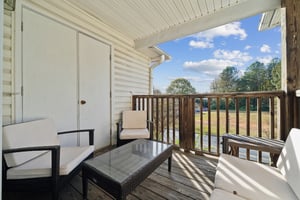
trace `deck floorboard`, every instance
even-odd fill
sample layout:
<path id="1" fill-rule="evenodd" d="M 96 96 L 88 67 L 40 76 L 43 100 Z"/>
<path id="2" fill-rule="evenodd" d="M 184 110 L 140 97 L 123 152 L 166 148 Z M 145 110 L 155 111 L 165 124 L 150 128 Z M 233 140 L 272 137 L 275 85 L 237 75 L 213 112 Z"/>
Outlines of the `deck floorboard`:
<path id="1" fill-rule="evenodd" d="M 130 194 L 127 196 L 127 200 L 158 200 L 173 199 L 184 200 L 195 199 L 204 200 L 209 199 L 209 196 L 212 191 L 217 162 L 217 158 L 208 156 L 200 156 L 189 153 L 184 153 L 177 150 L 173 152 L 172 170 L 170 174 L 167 169 L 167 161 L 165 162 L 158 168 Z M 82 189 L 81 176 L 78 175 L 60 192 L 60 200 L 82 200 Z M 34 194 L 28 193 L 13 193 L 8 196 L 7 200 L 30 200 L 44 200 L 51 199 L 50 194 L 38 193 Z M 100 188 L 92 183 L 89 183 L 88 196 L 88 200 L 109 200 L 114 199 L 109 195 Z"/>

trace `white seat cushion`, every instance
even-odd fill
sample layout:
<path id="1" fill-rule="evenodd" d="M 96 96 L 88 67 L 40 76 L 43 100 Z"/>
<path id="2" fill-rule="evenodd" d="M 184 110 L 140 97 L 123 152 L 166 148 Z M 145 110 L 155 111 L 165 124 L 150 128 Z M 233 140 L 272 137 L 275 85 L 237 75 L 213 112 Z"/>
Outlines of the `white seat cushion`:
<path id="1" fill-rule="evenodd" d="M 7 171 L 7 179 L 19 179 L 30 178 L 47 177 L 51 176 L 51 153 L 47 152 L 40 156 L 19 166 L 12 168 Z M 94 151 L 94 146 L 88 146 L 86 147 L 62 147 L 60 153 L 60 175 L 66 175 L 68 174 L 85 159 Z"/>
<path id="2" fill-rule="evenodd" d="M 120 138 L 121 140 L 128 139 L 148 139 L 150 138 L 150 134 L 147 128 L 143 128 L 145 129 L 123 129 L 120 134 Z"/>
<path id="3" fill-rule="evenodd" d="M 147 128 L 147 115 L 146 111 L 135 111 L 129 110 L 131 111 L 125 111 L 123 112 L 122 121 L 122 128 L 127 129 L 131 129 L 135 128 L 142 129 Z"/>
<path id="4" fill-rule="evenodd" d="M 215 177 L 215 187 L 229 192 L 230 193 L 234 192 L 238 195 L 247 199 L 275 199 L 279 200 L 286 199 L 292 200 L 297 198 L 295 194 L 289 185 L 284 177 L 277 168 L 272 167 L 258 163 L 242 159 L 228 155 L 222 154 L 219 159 L 216 176 Z"/>
<path id="5" fill-rule="evenodd" d="M 276 164 L 278 168 L 286 179 L 289 184 L 296 194 L 299 199 L 300 199 L 300 129 L 293 128 L 290 132 L 282 151 Z"/>
<path id="6" fill-rule="evenodd" d="M 239 196 L 232 193 L 230 193 L 226 191 L 218 189 L 214 189 L 210 197 L 210 200 L 244 200 L 246 199 Z"/>
<path id="7" fill-rule="evenodd" d="M 25 147 L 42 146 L 46 146 L 59 145 L 59 141 L 56 129 L 54 124 L 52 120 L 48 119 L 39 120 L 23 123 L 15 124 L 3 127 L 3 149 L 8 149 Z M 25 152 L 9 154 L 5 155 L 6 162 L 9 167 L 17 166 L 30 160 L 37 156 L 45 153 L 47 151 L 37 151 L 35 152 Z"/>

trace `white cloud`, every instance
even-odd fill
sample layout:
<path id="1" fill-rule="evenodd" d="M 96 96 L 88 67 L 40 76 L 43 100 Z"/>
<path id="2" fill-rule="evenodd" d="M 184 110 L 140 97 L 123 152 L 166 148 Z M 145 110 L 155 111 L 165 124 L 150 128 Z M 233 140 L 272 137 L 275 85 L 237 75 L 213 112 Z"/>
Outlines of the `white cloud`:
<path id="1" fill-rule="evenodd" d="M 193 47 L 194 48 L 213 48 L 214 46 L 214 44 L 210 41 L 198 41 L 192 40 L 189 42 L 189 46 Z"/>
<path id="2" fill-rule="evenodd" d="M 271 49 L 269 45 L 265 44 L 263 44 L 260 49 L 261 52 L 264 53 L 270 53 L 271 51 Z"/>
<path id="3" fill-rule="evenodd" d="M 188 61 L 184 62 L 183 66 L 185 69 L 194 71 L 210 76 L 215 77 L 225 69 L 226 67 L 231 66 L 238 67 L 242 66 L 247 62 L 253 59 L 249 54 L 248 52 L 242 52 L 238 50 L 237 50 L 230 51 L 226 50 L 219 49 L 213 52 L 214 59 L 209 59 L 196 62 L 194 61 Z"/>
<path id="4" fill-rule="evenodd" d="M 266 56 L 264 57 L 257 57 L 257 60 L 260 62 L 265 64 L 265 65 L 270 63 L 273 58 L 272 56 Z"/>
<path id="5" fill-rule="evenodd" d="M 196 48 L 213 48 L 214 46 L 213 42 L 214 38 L 219 37 L 226 37 L 233 36 L 237 38 L 238 39 L 242 40 L 246 39 L 247 35 L 246 31 L 245 30 L 241 28 L 241 23 L 239 22 L 235 22 L 224 25 L 195 34 L 194 34 L 190 36 L 196 38 L 196 42 L 195 40 L 191 40 L 189 44 L 191 47 Z M 224 45 L 226 44 L 225 42 Z"/>
<path id="6" fill-rule="evenodd" d="M 211 78 L 196 76 L 185 76 L 183 77 L 169 77 L 168 79 L 172 81 L 173 80 L 175 80 L 179 78 L 183 78 L 189 80 L 191 82 L 195 82 L 200 83 L 204 82 L 204 83 L 209 81 L 213 81 L 215 79 Z"/>
<path id="7" fill-rule="evenodd" d="M 244 49 L 244 50 L 248 50 L 252 48 L 250 45 L 246 45 Z"/>
<path id="8" fill-rule="evenodd" d="M 235 36 L 242 40 L 246 39 L 247 35 L 247 34 L 245 30 L 241 28 L 241 23 L 239 22 L 234 22 L 214 28 L 209 30 L 198 33 L 193 35 L 193 37 L 195 37 L 198 39 L 204 38 L 208 41 L 212 41 L 215 37 L 224 37 Z"/>
<path id="9" fill-rule="evenodd" d="M 214 52 L 214 57 L 220 59 L 226 59 L 238 62 L 239 64 L 237 65 L 241 65 L 245 62 L 247 62 L 251 60 L 253 58 L 246 52 L 242 52 L 238 50 L 228 51 L 219 49 Z"/>
<path id="10" fill-rule="evenodd" d="M 206 74 L 207 75 L 213 76 L 217 76 L 220 73 L 228 66 L 234 66 L 238 65 L 238 63 L 234 61 L 229 60 L 215 59 L 209 59 L 207 60 L 203 60 L 198 62 L 188 61 L 184 62 L 183 66 L 184 66 L 185 69 L 191 70 Z"/>

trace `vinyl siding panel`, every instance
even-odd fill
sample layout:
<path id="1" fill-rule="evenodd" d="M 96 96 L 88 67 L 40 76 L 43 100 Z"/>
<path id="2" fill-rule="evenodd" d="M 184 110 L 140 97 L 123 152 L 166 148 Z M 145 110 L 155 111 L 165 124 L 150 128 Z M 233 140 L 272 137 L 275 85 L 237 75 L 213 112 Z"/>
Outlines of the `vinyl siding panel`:
<path id="1" fill-rule="evenodd" d="M 114 82 L 114 110 L 113 117 L 115 120 L 115 124 L 119 120 L 122 111 L 131 109 L 132 104 L 132 100 L 131 98 L 133 94 L 149 94 L 149 63 L 147 59 L 142 60 L 137 55 L 131 54 L 129 56 L 127 51 L 122 50 L 122 48 L 118 49 L 116 47 L 114 57 L 114 76 L 113 74 Z"/>
<path id="2" fill-rule="evenodd" d="M 119 120 L 122 111 L 130 109 L 132 104 L 131 99 L 132 94 L 149 94 L 150 89 L 149 86 L 150 58 L 138 51 L 134 49 L 134 42 L 115 30 L 91 16 L 79 10 L 60 0 L 53 0 L 49 1 L 45 0 L 29 0 L 31 1 L 24 0 L 22 3 L 27 7 L 60 22 L 80 31 L 97 38 L 105 43 L 110 44 L 112 48 L 111 77 L 112 111 L 112 123 L 111 125 L 113 133 L 113 142 L 117 141 L 115 133 L 116 129 L 115 123 Z"/>
<path id="3" fill-rule="evenodd" d="M 12 95 L 13 89 L 13 63 L 12 65 L 13 59 L 13 50 L 12 46 L 13 42 L 12 43 L 13 33 L 13 19 L 12 12 L 6 11 L 5 9 L 4 14 L 3 45 L 3 103 L 2 107 L 3 115 L 2 117 L 3 121 L 3 125 L 12 123 L 13 119 L 13 99 Z"/>

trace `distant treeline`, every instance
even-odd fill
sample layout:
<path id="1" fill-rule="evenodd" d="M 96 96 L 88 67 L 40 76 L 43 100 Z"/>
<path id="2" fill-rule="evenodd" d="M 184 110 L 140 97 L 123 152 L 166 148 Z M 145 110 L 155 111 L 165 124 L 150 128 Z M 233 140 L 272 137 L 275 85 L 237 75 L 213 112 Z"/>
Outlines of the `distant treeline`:
<path id="1" fill-rule="evenodd" d="M 240 71 L 235 67 L 230 66 L 224 69 L 220 74 L 211 84 L 210 88 L 212 92 L 220 93 L 233 92 L 273 91 L 281 90 L 281 60 L 275 57 L 270 63 L 266 65 L 263 63 L 257 61 L 253 63 L 246 69 L 244 73 Z M 265 98 L 262 101 L 262 110 L 266 112 L 269 108 L 269 99 Z M 250 110 L 257 110 L 257 98 L 252 98 L 254 99 L 250 99 Z M 239 104 L 240 110 L 246 110 L 246 98 L 243 99 L 239 99 Z M 235 109 L 235 103 L 233 99 L 229 103 L 229 109 Z M 220 109 L 225 109 L 225 100 L 221 98 L 220 105 Z M 212 100 L 211 105 L 211 109 L 216 109 L 216 100 Z M 208 103 L 204 101 L 204 105 Z"/>

